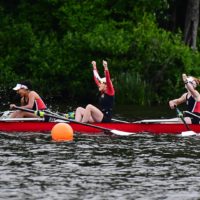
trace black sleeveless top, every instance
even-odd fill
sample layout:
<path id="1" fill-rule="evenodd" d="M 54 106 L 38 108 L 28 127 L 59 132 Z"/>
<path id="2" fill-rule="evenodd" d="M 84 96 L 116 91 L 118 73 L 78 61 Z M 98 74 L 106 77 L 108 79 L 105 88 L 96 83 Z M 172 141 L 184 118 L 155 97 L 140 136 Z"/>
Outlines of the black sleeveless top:
<path id="1" fill-rule="evenodd" d="M 193 96 L 191 96 L 188 98 L 187 99 L 188 94 L 187 93 L 186 98 L 187 111 L 192 112 L 195 104 L 195 98 L 194 100 Z M 189 114 L 187 114 L 184 116 L 190 117 L 192 122 L 192 124 L 199 124 L 200 123 L 200 119 Z M 199 115 L 199 113 L 195 113 L 193 114 Z"/>
<path id="2" fill-rule="evenodd" d="M 103 122 L 110 122 L 112 117 L 112 113 L 114 102 L 114 96 L 111 96 L 105 93 L 101 95 L 99 99 L 99 103 L 100 109 L 104 115 L 104 117 L 102 121 Z"/>
<path id="3" fill-rule="evenodd" d="M 193 96 L 190 96 L 188 99 L 188 93 L 186 96 L 186 100 L 187 110 L 190 112 L 192 112 L 193 109 L 195 104 L 195 98 L 194 100 Z"/>

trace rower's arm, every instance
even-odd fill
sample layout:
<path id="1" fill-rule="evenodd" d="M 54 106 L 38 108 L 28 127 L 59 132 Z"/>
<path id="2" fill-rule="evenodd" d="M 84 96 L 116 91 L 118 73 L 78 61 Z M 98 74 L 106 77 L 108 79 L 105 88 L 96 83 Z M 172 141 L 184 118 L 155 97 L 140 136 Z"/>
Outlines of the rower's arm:
<path id="1" fill-rule="evenodd" d="M 36 96 L 34 91 L 32 91 L 29 93 L 29 96 L 28 99 L 29 97 L 28 104 L 20 107 L 24 108 L 31 109 L 32 109 L 34 105 L 35 97 Z"/>
<path id="2" fill-rule="evenodd" d="M 106 78 L 107 88 L 106 94 L 107 93 L 109 95 L 113 96 L 115 93 L 113 85 L 111 80 L 109 71 L 107 66 L 107 62 L 103 60 L 104 72 Z"/>
<path id="3" fill-rule="evenodd" d="M 187 93 L 184 93 L 180 98 L 174 99 L 169 101 L 169 105 L 171 109 L 173 109 L 177 106 L 185 102 L 186 102 L 186 97 Z"/>
<path id="4" fill-rule="evenodd" d="M 183 82 L 184 82 L 187 89 L 189 91 L 196 101 L 200 101 L 200 95 L 198 91 L 197 91 L 193 85 L 194 84 L 190 81 L 188 81 L 187 76 L 186 74 L 182 74 L 182 76 Z"/>
<path id="5" fill-rule="evenodd" d="M 197 90 L 195 90 L 192 84 L 193 83 L 187 82 L 186 85 L 187 88 L 195 99 L 197 101 L 199 101 L 200 99 L 197 98 L 199 98 L 199 94 Z"/>
<path id="6" fill-rule="evenodd" d="M 97 67 L 96 66 L 96 62 L 94 61 L 92 61 L 93 71 L 94 80 L 97 86 L 99 86 L 101 78 L 98 73 Z"/>

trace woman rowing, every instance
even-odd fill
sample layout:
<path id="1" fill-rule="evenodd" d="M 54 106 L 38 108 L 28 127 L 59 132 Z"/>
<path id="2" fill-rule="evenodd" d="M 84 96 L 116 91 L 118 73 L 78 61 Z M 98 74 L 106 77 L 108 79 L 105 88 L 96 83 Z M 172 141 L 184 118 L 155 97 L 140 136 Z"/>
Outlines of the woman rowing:
<path id="1" fill-rule="evenodd" d="M 75 120 L 79 122 L 89 123 L 96 122 L 111 122 L 113 105 L 114 103 L 114 97 L 115 93 L 113 85 L 111 80 L 109 71 L 107 66 L 107 62 L 103 60 L 104 72 L 105 76 L 104 78 L 100 78 L 100 77 L 97 70 L 96 63 L 95 61 L 92 61 L 93 71 L 94 80 L 96 84 L 98 87 L 100 94 L 99 104 L 99 108 L 93 105 L 89 104 L 84 108 L 79 106 L 76 110 L 75 115 Z"/>
<path id="2" fill-rule="evenodd" d="M 21 108 L 23 108 L 35 110 L 44 110 L 47 108 L 45 104 L 37 92 L 31 90 L 31 84 L 27 81 L 19 83 L 12 89 L 14 90 L 20 95 L 21 99 Z M 24 111 L 18 110 L 14 112 L 9 116 L 12 118 L 17 118 L 30 117 L 34 117 L 32 118 L 38 117 L 33 113 L 26 112 Z M 12 109 L 13 109 L 17 106 L 15 104 L 11 104 L 10 107 Z"/>
<path id="3" fill-rule="evenodd" d="M 187 76 L 186 74 L 182 74 L 182 79 L 185 85 L 185 87 L 187 90 L 187 92 L 185 93 L 179 98 L 172 100 L 169 101 L 169 105 L 171 109 L 173 109 L 177 106 L 183 103 L 186 103 L 187 107 L 187 111 L 191 113 L 191 115 L 186 115 L 186 117 L 184 119 L 187 124 L 199 124 L 200 120 L 200 118 L 199 118 L 192 116 L 192 113 L 196 115 L 200 115 L 200 94 L 196 89 L 196 87 L 200 84 L 200 80 L 196 78 L 191 76 Z M 181 123 L 183 122 L 181 121 L 180 121 Z"/>

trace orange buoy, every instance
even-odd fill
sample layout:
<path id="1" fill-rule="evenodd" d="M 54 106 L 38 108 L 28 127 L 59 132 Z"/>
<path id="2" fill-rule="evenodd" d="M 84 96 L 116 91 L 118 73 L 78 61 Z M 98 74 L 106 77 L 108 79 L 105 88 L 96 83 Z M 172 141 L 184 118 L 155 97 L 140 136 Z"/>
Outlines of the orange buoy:
<path id="1" fill-rule="evenodd" d="M 73 130 L 71 126 L 69 124 L 65 123 L 60 123 L 56 124 L 52 129 L 51 132 L 51 136 L 53 140 L 58 141 L 69 141 L 73 140 Z"/>

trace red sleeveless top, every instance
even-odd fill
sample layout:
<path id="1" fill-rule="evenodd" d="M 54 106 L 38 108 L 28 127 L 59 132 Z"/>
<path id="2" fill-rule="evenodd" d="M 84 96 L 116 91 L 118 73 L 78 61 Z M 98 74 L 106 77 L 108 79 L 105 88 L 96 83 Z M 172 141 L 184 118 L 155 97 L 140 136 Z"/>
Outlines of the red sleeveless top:
<path id="1" fill-rule="evenodd" d="M 36 110 L 45 110 L 47 108 L 45 104 L 41 98 L 37 99 L 36 98 L 34 104 L 33 109 Z"/>
<path id="2" fill-rule="evenodd" d="M 192 111 L 192 112 L 199 113 L 200 113 L 200 102 L 198 101 L 199 102 L 196 101 L 194 105 L 194 107 Z"/>

